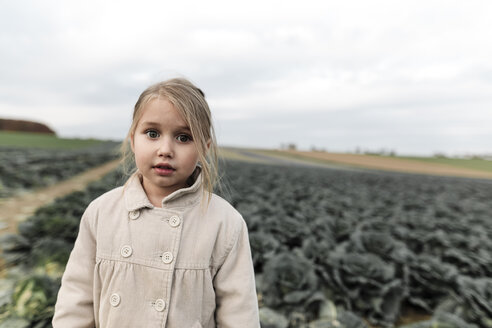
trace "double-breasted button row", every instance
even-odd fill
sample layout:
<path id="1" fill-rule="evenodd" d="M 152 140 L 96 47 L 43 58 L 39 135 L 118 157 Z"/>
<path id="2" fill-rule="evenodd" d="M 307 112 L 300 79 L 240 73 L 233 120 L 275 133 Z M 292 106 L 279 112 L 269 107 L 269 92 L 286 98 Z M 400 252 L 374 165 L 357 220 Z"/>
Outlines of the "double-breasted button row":
<path id="1" fill-rule="evenodd" d="M 120 294 L 114 293 L 110 296 L 110 304 L 114 307 L 116 307 L 120 304 L 121 300 L 121 299 L 119 295 Z"/>
<path id="2" fill-rule="evenodd" d="M 133 252 L 132 247 L 128 245 L 124 245 L 123 247 L 122 245 L 120 252 L 122 256 L 126 258 L 131 256 Z"/>
<path id="3" fill-rule="evenodd" d="M 125 245 L 121 247 L 120 252 L 121 256 L 125 258 L 126 258 L 130 257 L 133 253 L 133 251 L 132 247 L 128 245 Z M 162 261 L 163 263 L 168 264 L 172 262 L 174 258 L 172 252 L 165 252 L 161 255 Z"/>
<path id="4" fill-rule="evenodd" d="M 180 217 L 176 215 L 172 215 L 169 219 L 168 222 L 171 227 L 178 227 L 181 223 L 181 219 Z M 140 210 L 133 210 L 128 213 L 128 217 L 132 220 L 135 220 L 139 218 L 140 214 Z"/>
<path id="5" fill-rule="evenodd" d="M 128 215 L 130 219 L 134 220 L 138 219 L 138 218 L 140 215 L 140 210 L 132 210 L 134 211 L 130 211 Z"/>
<path id="6" fill-rule="evenodd" d="M 166 304 L 164 300 L 162 299 L 158 299 L 152 304 L 155 310 L 161 312 L 166 308 Z M 121 303 L 121 298 L 119 294 L 115 293 L 113 293 L 110 297 L 109 301 L 111 305 L 111 306 L 116 307 Z"/>
<path id="7" fill-rule="evenodd" d="M 172 262 L 174 258 L 172 253 L 170 252 L 164 252 L 162 255 L 162 262 L 166 264 L 168 264 Z"/>
<path id="8" fill-rule="evenodd" d="M 157 311 L 162 312 L 166 308 L 166 304 L 164 300 L 162 299 L 157 299 L 153 304 L 154 309 Z"/>
<path id="9" fill-rule="evenodd" d="M 174 215 L 170 217 L 168 223 L 169 221 L 169 225 L 174 228 L 179 226 L 181 222 L 181 220 L 179 216 L 175 215 Z"/>

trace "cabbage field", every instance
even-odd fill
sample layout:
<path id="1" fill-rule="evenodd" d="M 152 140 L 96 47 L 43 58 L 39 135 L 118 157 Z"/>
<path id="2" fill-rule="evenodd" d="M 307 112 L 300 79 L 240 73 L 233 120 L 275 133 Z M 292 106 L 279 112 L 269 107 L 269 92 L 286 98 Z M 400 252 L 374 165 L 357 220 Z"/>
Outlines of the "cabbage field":
<path id="1" fill-rule="evenodd" d="M 228 161 L 223 164 L 224 173 L 222 195 L 242 213 L 248 225 L 255 269 L 262 328 L 322 327 L 357 328 L 367 327 L 444 328 L 492 328 L 492 190 L 492 181 L 385 173 L 349 171 L 298 166 L 272 165 Z M 56 200 L 53 204 L 39 209 L 33 216 L 19 226 L 19 234 L 3 237 L 2 244 L 6 264 L 10 268 L 0 285 L 0 327 L 49 327 L 60 278 L 77 233 L 80 216 L 89 202 L 105 191 L 123 182 L 121 175 L 115 171 L 86 189 Z M 421 322 L 409 323 L 418 316 Z"/>
<path id="2" fill-rule="evenodd" d="M 117 154 L 116 150 L 117 142 L 99 142 L 90 146 L 76 149 L 38 148 L 31 148 L 12 146 L 0 146 L 0 198 L 14 195 L 24 191 L 39 187 L 43 187 L 83 172 L 89 168 L 97 166 L 116 158 Z"/>

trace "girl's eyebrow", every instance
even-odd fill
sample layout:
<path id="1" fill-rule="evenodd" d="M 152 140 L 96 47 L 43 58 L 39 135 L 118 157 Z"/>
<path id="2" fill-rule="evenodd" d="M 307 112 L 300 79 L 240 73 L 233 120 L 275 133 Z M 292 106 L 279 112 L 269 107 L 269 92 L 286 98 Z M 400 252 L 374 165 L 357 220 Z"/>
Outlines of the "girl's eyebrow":
<path id="1" fill-rule="evenodd" d="M 155 122 L 147 121 L 146 121 L 142 121 L 141 124 L 143 125 L 154 126 L 158 126 L 161 125 Z"/>
<path id="2" fill-rule="evenodd" d="M 147 126 L 152 126 L 159 127 L 162 126 L 158 123 L 150 121 L 144 121 L 140 124 Z M 186 125 L 179 125 L 175 127 L 177 128 L 175 129 L 180 130 L 191 131 L 189 127 Z"/>

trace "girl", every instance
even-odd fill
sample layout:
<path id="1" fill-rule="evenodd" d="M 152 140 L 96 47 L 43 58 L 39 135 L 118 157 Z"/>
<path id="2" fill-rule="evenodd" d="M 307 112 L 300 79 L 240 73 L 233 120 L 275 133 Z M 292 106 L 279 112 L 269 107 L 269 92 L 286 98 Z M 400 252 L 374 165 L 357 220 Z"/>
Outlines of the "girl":
<path id="1" fill-rule="evenodd" d="M 122 147 L 130 144 L 131 152 L 127 149 L 124 154 L 134 157 L 136 170 L 124 186 L 109 191 L 91 202 L 81 219 L 79 234 L 69 259 L 58 296 L 53 323 L 54 328 L 99 327 L 107 328 L 140 327 L 196 328 L 201 327 L 259 327 L 258 309 L 253 268 L 246 224 L 240 214 L 227 202 L 211 192 L 216 180 L 217 147 L 213 130 L 210 111 L 202 91 L 185 79 L 173 79 L 150 86 L 141 94 L 134 108 L 133 121 Z"/>

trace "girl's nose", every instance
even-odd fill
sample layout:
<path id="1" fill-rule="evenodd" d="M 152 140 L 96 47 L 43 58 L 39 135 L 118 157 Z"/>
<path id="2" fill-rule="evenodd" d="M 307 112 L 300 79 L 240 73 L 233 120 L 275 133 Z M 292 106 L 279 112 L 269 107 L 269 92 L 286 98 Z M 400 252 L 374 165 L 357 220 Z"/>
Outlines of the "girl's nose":
<path id="1" fill-rule="evenodd" d="M 174 154 L 172 138 L 167 137 L 163 137 L 159 145 L 158 152 L 158 156 L 162 156 L 171 158 L 172 156 L 173 158 Z"/>

